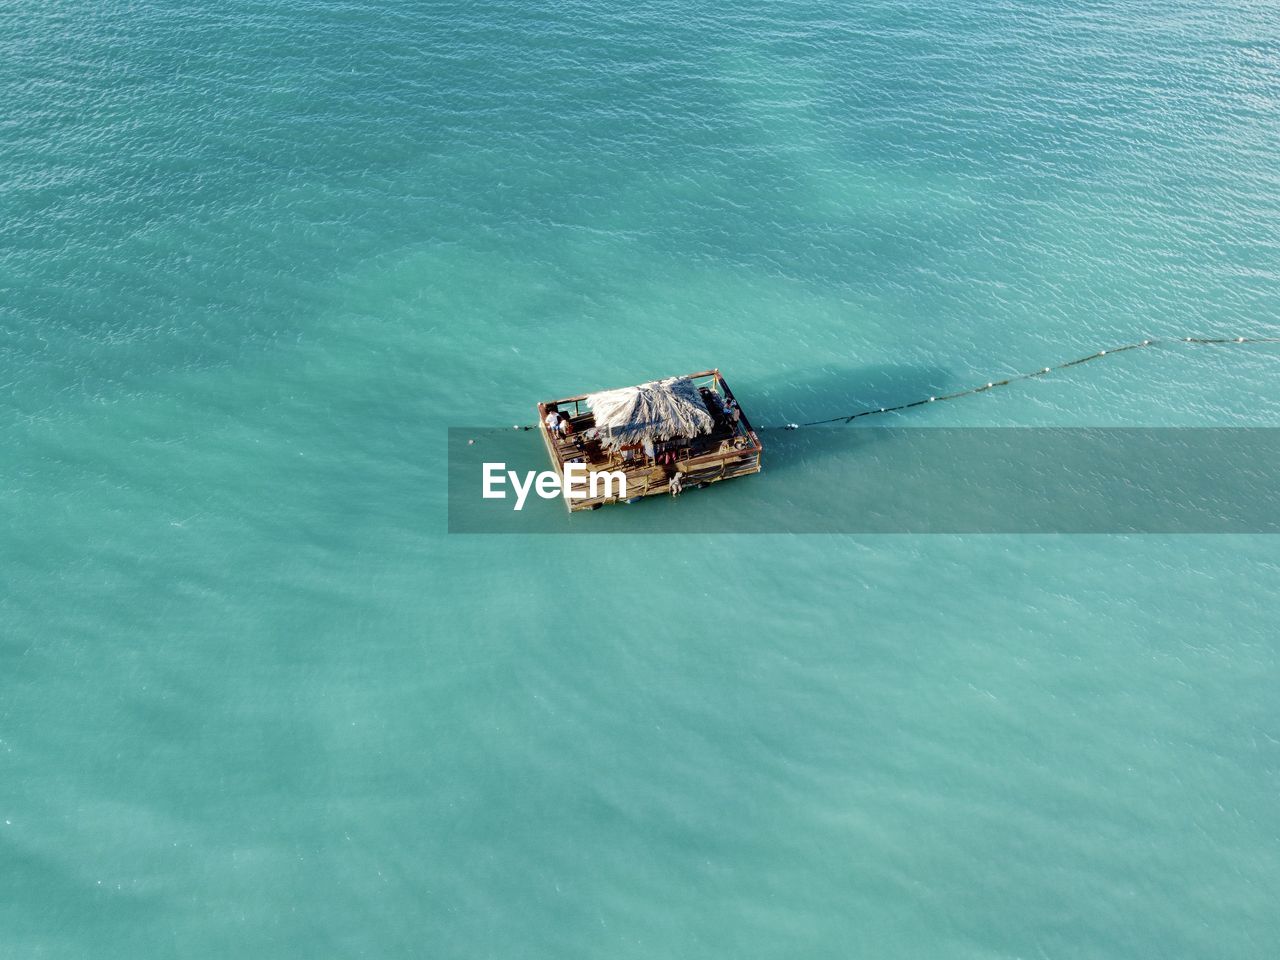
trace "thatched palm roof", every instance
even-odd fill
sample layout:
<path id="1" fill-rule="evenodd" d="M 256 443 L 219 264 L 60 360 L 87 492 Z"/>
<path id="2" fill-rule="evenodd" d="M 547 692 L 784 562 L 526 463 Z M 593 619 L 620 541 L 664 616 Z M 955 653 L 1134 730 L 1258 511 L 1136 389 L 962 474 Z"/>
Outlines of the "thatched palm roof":
<path id="1" fill-rule="evenodd" d="M 671 378 L 634 386 L 591 394 L 586 399 L 587 407 L 592 410 L 602 445 L 615 450 L 623 446 L 691 437 L 712 432 L 714 421 L 694 383 L 688 378 Z"/>

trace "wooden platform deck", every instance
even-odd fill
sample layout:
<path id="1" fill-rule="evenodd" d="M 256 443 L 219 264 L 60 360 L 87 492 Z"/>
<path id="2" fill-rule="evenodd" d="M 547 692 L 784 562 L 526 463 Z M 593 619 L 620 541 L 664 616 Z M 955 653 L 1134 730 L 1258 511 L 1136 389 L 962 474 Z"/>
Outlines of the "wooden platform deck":
<path id="1" fill-rule="evenodd" d="M 725 416 L 714 395 L 737 401 L 718 369 L 685 375 L 698 386 L 715 421 L 713 432 L 687 440 L 659 445 L 672 455 L 661 463 L 637 450 L 630 456 L 609 450 L 589 435 L 595 425 L 594 416 L 586 407 L 586 394 L 538 404 L 539 429 L 554 467 L 562 473 L 567 463 L 581 461 L 588 471 L 621 471 L 626 477 L 627 499 L 670 493 L 672 475 L 679 473 L 683 490 L 760 472 L 763 447 L 741 408 L 736 422 Z M 564 498 L 570 511 L 592 510 L 606 503 L 618 502 L 619 496 L 601 496 L 576 499 Z M 546 424 L 546 414 L 553 409 L 569 419 L 574 431 L 568 437 L 553 433 Z"/>

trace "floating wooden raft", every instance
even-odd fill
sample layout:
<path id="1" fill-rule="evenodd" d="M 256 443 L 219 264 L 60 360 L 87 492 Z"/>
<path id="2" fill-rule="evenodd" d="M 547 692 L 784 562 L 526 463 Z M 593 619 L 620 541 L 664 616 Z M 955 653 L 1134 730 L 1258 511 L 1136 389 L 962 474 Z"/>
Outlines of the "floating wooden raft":
<path id="1" fill-rule="evenodd" d="M 538 404 L 539 429 L 555 469 L 563 475 L 566 464 L 581 461 L 588 472 L 621 471 L 626 477 L 626 500 L 671 492 L 674 477 L 681 490 L 761 471 L 762 444 L 718 368 L 625 388 L 575 396 Z M 564 500 L 571 511 L 588 510 L 619 500 L 616 489 L 608 496 L 601 490 L 598 496 Z M 550 429 L 547 416 L 553 412 L 569 421 L 571 432 Z"/>

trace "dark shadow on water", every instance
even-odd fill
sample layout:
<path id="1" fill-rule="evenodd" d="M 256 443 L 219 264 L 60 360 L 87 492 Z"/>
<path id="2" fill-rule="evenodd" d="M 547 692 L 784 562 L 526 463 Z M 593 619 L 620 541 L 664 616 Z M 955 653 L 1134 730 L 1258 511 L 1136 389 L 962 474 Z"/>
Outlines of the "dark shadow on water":
<path id="1" fill-rule="evenodd" d="M 888 365 L 839 366 L 833 365 L 809 369 L 797 369 L 740 384 L 734 381 L 735 391 L 757 427 L 824 419 L 875 407 L 898 405 L 945 392 L 954 384 L 951 372 L 942 367 L 894 364 Z"/>
<path id="2" fill-rule="evenodd" d="M 945 393 L 955 385 L 951 372 L 941 367 L 905 365 L 872 365 L 851 367 L 828 366 L 812 370 L 803 370 L 747 384 L 736 390 L 765 447 L 764 462 L 771 475 L 833 457 L 845 456 L 882 438 L 881 432 L 867 427 L 908 426 L 913 411 L 857 419 L 848 425 L 841 423 L 809 427 L 794 431 L 784 429 L 785 423 L 805 423 L 918 400 Z"/>

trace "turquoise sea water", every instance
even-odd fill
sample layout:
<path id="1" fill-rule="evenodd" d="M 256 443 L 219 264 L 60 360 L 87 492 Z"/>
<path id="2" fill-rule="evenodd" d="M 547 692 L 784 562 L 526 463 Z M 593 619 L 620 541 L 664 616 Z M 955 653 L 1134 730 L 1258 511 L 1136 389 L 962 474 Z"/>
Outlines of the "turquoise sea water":
<path id="1" fill-rule="evenodd" d="M 1270 2 L 597 3 L 17 2 L 0 9 L 0 949 L 4 957 L 664 957 L 1265 958 L 1280 951 L 1280 642 L 1275 631 L 1280 549 L 1269 537 L 464 537 L 445 534 L 446 427 L 529 422 L 535 400 L 718 365 L 755 419 L 776 424 L 924 396 L 1147 336 L 1273 334 L 1280 328 L 1280 18 Z M 1155 349 L 892 420 L 894 425 L 1280 426 L 1280 351 Z M 806 477 L 858 476 L 858 452 L 831 445 L 819 456 L 740 482 L 781 511 L 806 506 Z"/>

